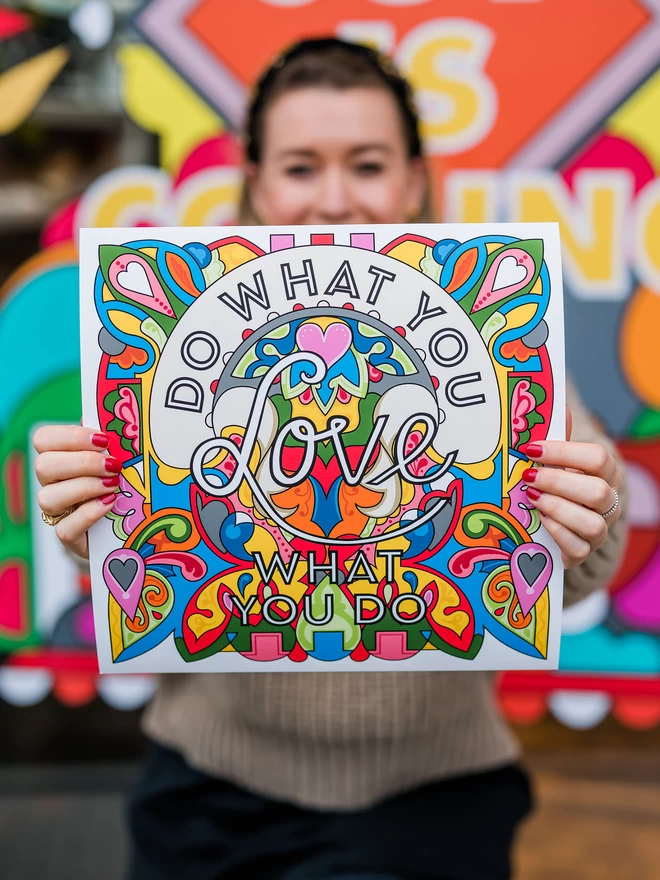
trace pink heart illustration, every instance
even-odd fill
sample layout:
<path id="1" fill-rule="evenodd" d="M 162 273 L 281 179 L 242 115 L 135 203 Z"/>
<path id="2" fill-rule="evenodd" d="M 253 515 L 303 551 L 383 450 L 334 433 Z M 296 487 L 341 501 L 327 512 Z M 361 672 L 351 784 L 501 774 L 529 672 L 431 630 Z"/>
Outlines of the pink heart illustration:
<path id="1" fill-rule="evenodd" d="M 533 275 L 535 270 L 534 259 L 526 252 L 519 248 L 511 248 L 496 257 L 490 267 L 472 308 L 473 313 L 502 300 L 522 289 Z"/>
<path id="2" fill-rule="evenodd" d="M 103 563 L 103 576 L 109 591 L 130 620 L 134 619 L 140 601 L 145 579 L 145 563 L 139 553 L 129 549 L 119 549 L 110 553 Z"/>
<path id="3" fill-rule="evenodd" d="M 296 336 L 296 340 L 300 350 L 314 353 L 320 356 L 328 367 L 338 361 L 349 349 L 352 341 L 352 334 L 350 328 L 344 323 L 333 323 L 328 326 L 324 333 L 317 324 L 307 323 L 299 327 Z"/>
<path id="4" fill-rule="evenodd" d="M 525 543 L 515 548 L 512 554 L 510 565 L 513 583 L 523 616 L 527 615 L 547 587 L 551 576 L 553 566 L 551 557 L 547 549 L 541 545 L 534 543 Z"/>
<path id="5" fill-rule="evenodd" d="M 116 289 L 125 296 L 137 303 L 172 318 L 174 314 L 166 293 L 151 266 L 145 259 L 132 254 L 125 254 L 115 259 L 109 267 L 109 280 Z"/>

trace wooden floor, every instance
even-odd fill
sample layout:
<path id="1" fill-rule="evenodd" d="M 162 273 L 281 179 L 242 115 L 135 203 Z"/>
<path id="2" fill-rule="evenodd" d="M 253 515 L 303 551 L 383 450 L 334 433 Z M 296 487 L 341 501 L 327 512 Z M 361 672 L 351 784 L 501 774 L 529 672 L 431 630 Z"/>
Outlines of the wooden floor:
<path id="1" fill-rule="evenodd" d="M 537 811 L 522 829 L 516 853 L 516 880 L 660 880 L 660 751 L 646 749 L 642 751 L 611 751 L 532 754 L 527 761 L 534 775 L 537 798 Z"/>
<path id="2" fill-rule="evenodd" d="M 522 830 L 516 850 L 516 880 L 660 880 L 660 748 L 531 752 L 527 762 L 534 776 L 537 798 L 537 810 Z M 0 767 L 0 877 L 7 880 L 121 880 L 126 843 L 122 819 L 123 792 L 135 774 L 134 765 L 105 765 L 101 767 Z"/>

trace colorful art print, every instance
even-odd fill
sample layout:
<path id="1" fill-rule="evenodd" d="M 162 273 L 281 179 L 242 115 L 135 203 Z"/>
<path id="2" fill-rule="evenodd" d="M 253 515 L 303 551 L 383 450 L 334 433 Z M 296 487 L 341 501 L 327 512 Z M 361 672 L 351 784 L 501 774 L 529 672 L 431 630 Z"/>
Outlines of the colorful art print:
<path id="1" fill-rule="evenodd" d="M 520 447 L 530 440 L 564 437 L 564 368 L 560 251 L 556 224 L 294 228 L 190 229 L 153 229 L 142 239 L 132 230 L 83 230 L 81 237 L 81 315 L 84 422 L 109 434 L 111 454 L 122 459 L 121 490 L 113 511 L 92 530 L 90 540 L 95 621 L 101 671 L 237 671 L 554 668 L 558 662 L 563 574 L 560 556 L 526 497 L 521 474 L 529 464 Z"/>

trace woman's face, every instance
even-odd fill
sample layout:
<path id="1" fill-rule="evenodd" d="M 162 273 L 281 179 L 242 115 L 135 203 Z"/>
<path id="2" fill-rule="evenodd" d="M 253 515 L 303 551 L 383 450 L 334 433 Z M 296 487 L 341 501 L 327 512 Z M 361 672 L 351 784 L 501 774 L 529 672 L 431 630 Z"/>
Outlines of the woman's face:
<path id="1" fill-rule="evenodd" d="M 394 99 L 385 89 L 376 87 L 357 87 L 340 90 L 327 87 L 307 87 L 285 93 L 275 100 L 265 113 L 261 162 L 247 168 L 251 203 L 259 221 L 268 225 L 399 223 L 418 215 L 424 198 L 426 184 L 422 160 L 408 157 L 399 111 Z"/>

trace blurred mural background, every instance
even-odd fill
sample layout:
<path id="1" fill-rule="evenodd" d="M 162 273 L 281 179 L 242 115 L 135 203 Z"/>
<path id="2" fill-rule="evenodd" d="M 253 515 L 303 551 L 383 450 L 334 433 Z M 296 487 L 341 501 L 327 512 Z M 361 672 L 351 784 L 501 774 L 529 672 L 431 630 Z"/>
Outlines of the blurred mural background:
<path id="1" fill-rule="evenodd" d="M 79 419 L 76 238 L 82 226 L 223 225 L 233 220 L 240 177 L 238 132 L 246 99 L 257 72 L 286 44 L 302 36 L 330 33 L 375 44 L 393 56 L 416 87 L 439 220 L 559 220 L 565 257 L 568 365 L 586 401 L 619 444 L 629 466 L 631 536 L 625 561 L 613 585 L 565 614 L 561 671 L 551 674 L 508 674 L 500 681 L 501 705 L 529 745 L 559 745 L 597 734 L 604 742 L 660 744 L 660 2 L 656 0 L 149 0 L 34 0 L 0 4 L 0 340 L 3 376 L 0 386 L 0 762 L 138 756 L 137 714 L 153 688 L 147 677 L 97 677 L 88 583 L 40 521 L 31 466 L 31 434 L 39 423 Z"/>

